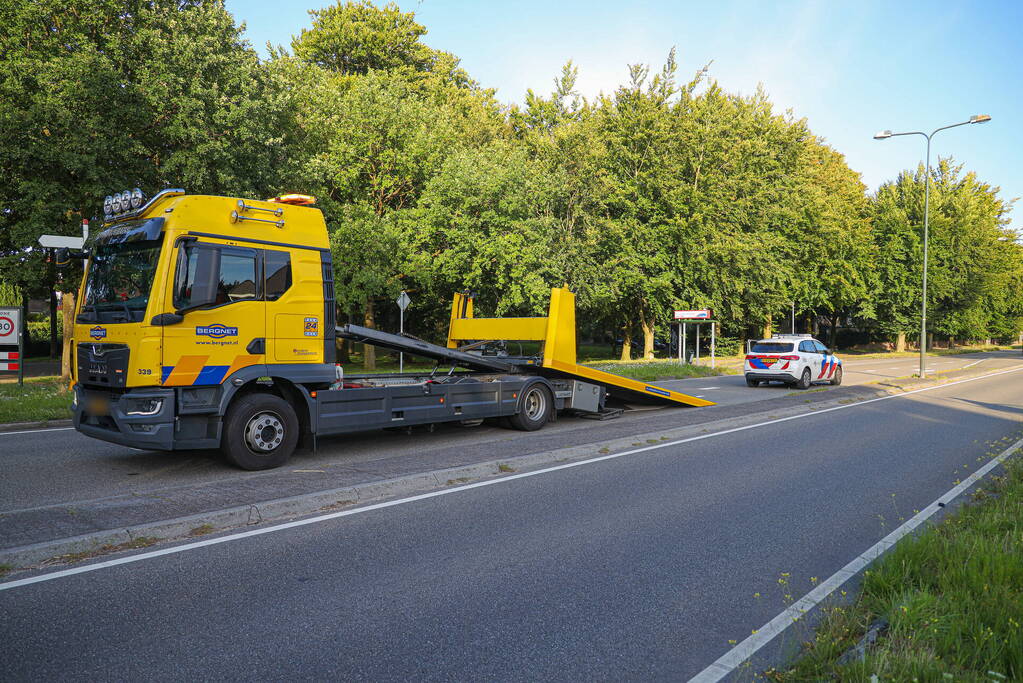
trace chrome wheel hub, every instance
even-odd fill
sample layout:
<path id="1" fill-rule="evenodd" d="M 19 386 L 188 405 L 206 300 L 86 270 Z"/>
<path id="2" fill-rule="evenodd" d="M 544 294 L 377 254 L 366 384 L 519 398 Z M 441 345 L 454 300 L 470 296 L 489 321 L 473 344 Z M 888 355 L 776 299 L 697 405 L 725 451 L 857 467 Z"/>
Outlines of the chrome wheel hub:
<path id="1" fill-rule="evenodd" d="M 525 398 L 524 406 L 524 410 L 528 418 L 532 421 L 540 419 L 545 414 L 546 400 L 544 393 L 541 389 L 533 389 L 528 392 Z"/>
<path id="2" fill-rule="evenodd" d="M 250 418 L 245 429 L 245 441 L 250 450 L 259 453 L 267 453 L 275 449 L 282 443 L 285 431 L 282 419 L 274 412 L 261 412 Z"/>

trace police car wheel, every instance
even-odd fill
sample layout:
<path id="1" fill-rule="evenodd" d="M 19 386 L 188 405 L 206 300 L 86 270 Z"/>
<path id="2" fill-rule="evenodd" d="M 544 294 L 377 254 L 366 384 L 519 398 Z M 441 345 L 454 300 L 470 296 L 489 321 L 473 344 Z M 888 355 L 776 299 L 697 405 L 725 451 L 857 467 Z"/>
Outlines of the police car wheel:
<path id="1" fill-rule="evenodd" d="M 289 459 L 296 447 L 298 439 L 298 420 L 294 410 L 289 403 L 276 395 L 265 393 L 254 393 L 237 398 L 228 409 L 222 432 L 221 449 L 229 461 L 242 469 L 259 470 L 279 467 Z"/>
<path id="2" fill-rule="evenodd" d="M 829 383 L 834 386 L 839 386 L 842 382 L 842 367 L 837 367 L 832 378 Z"/>
<path id="3" fill-rule="evenodd" d="M 754 379 L 750 377 L 746 377 L 746 382 L 747 386 L 752 387 L 758 387 L 760 384 L 760 380 Z"/>
<path id="4" fill-rule="evenodd" d="M 811 384 L 811 372 L 809 368 L 804 368 L 801 376 L 799 380 L 795 385 L 795 387 L 801 390 L 804 390 L 809 388 Z"/>

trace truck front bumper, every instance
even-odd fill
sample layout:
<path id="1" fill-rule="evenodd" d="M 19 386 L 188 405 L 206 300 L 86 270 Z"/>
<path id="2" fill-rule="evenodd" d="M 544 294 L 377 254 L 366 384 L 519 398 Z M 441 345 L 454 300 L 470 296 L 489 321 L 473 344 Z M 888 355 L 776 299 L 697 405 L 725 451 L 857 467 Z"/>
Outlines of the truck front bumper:
<path id="1" fill-rule="evenodd" d="M 139 449 L 158 450 L 173 450 L 175 431 L 175 394 L 173 389 L 152 388 L 130 391 L 119 394 L 100 389 L 92 389 L 76 385 L 74 389 L 73 422 L 75 429 L 88 436 L 110 442 Z"/>

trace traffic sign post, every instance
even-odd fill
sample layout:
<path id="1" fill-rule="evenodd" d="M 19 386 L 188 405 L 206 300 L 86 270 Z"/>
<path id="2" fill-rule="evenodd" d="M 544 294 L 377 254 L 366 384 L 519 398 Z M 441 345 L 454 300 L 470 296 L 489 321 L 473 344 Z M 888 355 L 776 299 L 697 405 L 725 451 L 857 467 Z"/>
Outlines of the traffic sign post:
<path id="1" fill-rule="evenodd" d="M 12 308 L 0 308 L 0 346 L 17 346 L 18 351 L 0 351 L 0 371 L 18 371 L 19 385 L 23 385 L 24 373 L 24 360 L 23 337 L 21 321 L 21 308 L 10 307 Z"/>
<path id="2" fill-rule="evenodd" d="M 399 334 L 403 334 L 404 330 L 404 313 L 407 307 L 411 304 L 411 299 L 403 289 L 402 292 L 396 300 L 396 302 L 400 310 Z M 403 372 L 403 352 L 399 352 L 399 373 Z"/>
<path id="3" fill-rule="evenodd" d="M 691 321 L 695 327 L 695 341 L 694 358 L 697 363 L 699 362 L 699 327 L 701 323 L 709 323 L 711 335 L 710 339 L 711 363 L 712 369 L 716 364 L 716 338 L 715 323 L 712 319 L 713 313 L 712 309 L 696 309 L 694 310 L 675 310 L 673 316 L 680 326 L 679 363 L 683 362 L 685 355 L 687 321 Z"/>

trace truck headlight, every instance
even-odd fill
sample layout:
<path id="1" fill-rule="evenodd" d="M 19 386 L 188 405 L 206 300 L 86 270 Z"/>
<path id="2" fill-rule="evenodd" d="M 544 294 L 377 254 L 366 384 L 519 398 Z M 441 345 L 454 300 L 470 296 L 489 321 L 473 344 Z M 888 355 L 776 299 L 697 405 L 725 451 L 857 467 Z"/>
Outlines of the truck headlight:
<path id="1" fill-rule="evenodd" d="M 127 406 L 126 415 L 133 416 L 150 416 L 156 414 L 162 409 L 163 403 L 163 398 L 140 398 L 136 399 L 128 399 Z"/>

